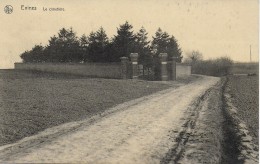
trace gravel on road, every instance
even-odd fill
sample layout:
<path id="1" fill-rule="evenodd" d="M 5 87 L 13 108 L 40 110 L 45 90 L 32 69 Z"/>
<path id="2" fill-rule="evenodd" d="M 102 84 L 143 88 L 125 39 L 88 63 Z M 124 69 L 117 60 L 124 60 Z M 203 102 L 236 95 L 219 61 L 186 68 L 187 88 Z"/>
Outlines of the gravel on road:
<path id="1" fill-rule="evenodd" d="M 87 125 L 86 124 L 76 130 L 65 135 L 60 136 L 44 143 L 33 145 L 28 145 L 16 154 L 9 154 L 8 158 L 2 158 L 2 161 L 17 162 L 64 162 L 68 163 L 73 162 L 104 163 L 160 163 L 167 152 L 178 143 L 178 136 L 183 130 L 182 126 L 187 120 L 186 112 L 207 90 L 218 82 L 219 78 L 203 76 L 193 82 L 168 91 L 163 93 L 157 93 L 134 105 L 132 105 L 124 109 L 103 117 Z M 176 136 L 172 136 L 172 131 L 176 131 Z"/>

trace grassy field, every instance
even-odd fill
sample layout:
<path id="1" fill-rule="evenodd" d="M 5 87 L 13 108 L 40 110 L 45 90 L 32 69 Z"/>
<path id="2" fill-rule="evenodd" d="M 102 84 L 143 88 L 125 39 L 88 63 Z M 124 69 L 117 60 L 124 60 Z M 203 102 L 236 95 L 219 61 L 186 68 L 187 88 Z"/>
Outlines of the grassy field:
<path id="1" fill-rule="evenodd" d="M 49 127 L 55 126 L 66 122 L 75 121 L 83 119 L 103 111 L 111 107 L 129 100 L 144 96 L 170 87 L 169 85 L 156 82 L 125 80 L 85 78 L 84 77 L 55 74 L 9 70 L 0 70 L 0 145 L 8 144 L 28 136 L 32 135 Z"/>
<path id="2" fill-rule="evenodd" d="M 237 107 L 239 118 L 241 118 L 247 125 L 251 135 L 255 144 L 258 144 L 259 132 L 259 81 L 259 77 L 257 76 L 246 76 L 241 75 L 239 76 L 228 76 L 227 86 L 230 87 L 231 91 L 230 95 L 231 94 L 233 102 L 232 103 Z"/>

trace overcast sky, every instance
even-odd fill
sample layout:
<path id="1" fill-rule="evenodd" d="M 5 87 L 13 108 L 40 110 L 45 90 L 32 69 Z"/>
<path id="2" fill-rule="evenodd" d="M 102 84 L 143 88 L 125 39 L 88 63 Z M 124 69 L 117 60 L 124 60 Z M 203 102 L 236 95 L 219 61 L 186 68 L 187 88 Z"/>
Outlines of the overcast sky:
<path id="1" fill-rule="evenodd" d="M 116 34 L 116 28 L 127 20 L 133 26 L 135 32 L 139 30 L 141 26 L 145 27 L 151 38 L 160 26 L 163 30 L 176 37 L 183 51 L 184 58 L 186 52 L 193 50 L 198 50 L 203 53 L 204 59 L 208 59 L 223 56 L 228 56 L 236 61 L 249 62 L 249 46 L 252 45 L 252 57 L 253 61 L 258 61 L 258 25 L 259 18 L 258 9 L 259 7 L 258 0 L 36 0 L 0 0 L 0 37 L 0 68 L 12 68 L 14 62 L 20 62 L 21 60 L 19 56 L 21 53 L 32 48 L 36 44 L 41 44 L 46 45 L 50 37 L 57 33 L 62 27 L 68 28 L 73 27 L 79 37 L 84 33 L 87 35 L 92 31 L 96 31 L 102 25 L 110 38 Z M 5 5 L 12 5 L 14 10 L 12 14 L 5 14 L 4 9 Z M 64 8 L 66 11 L 43 11 L 43 7 L 48 8 L 56 7 Z M 21 10 L 21 5 L 27 6 L 36 7 L 36 11 Z"/>

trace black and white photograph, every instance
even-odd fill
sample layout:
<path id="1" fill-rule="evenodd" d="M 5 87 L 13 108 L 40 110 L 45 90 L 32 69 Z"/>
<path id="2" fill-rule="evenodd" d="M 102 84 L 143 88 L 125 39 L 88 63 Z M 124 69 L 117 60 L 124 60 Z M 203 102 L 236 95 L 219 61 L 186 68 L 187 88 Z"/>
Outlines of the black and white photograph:
<path id="1" fill-rule="evenodd" d="M 0 0 L 0 152 L 0 163 L 76 163 L 99 164 L 259 164 L 259 0 L 253 0 Z"/>

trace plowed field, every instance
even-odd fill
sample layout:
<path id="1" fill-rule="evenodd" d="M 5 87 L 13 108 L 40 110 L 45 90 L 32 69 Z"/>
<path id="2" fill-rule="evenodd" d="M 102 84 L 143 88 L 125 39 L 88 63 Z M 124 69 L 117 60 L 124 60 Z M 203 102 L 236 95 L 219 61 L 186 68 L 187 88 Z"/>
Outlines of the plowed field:
<path id="1" fill-rule="evenodd" d="M 259 122 L 258 118 L 259 114 L 259 87 L 258 76 L 256 76 L 236 75 L 238 76 L 230 76 L 229 75 L 227 84 L 230 89 L 230 93 L 232 97 L 232 101 L 233 105 L 237 108 L 239 117 L 246 123 L 249 130 L 250 134 L 253 138 L 253 140 L 254 144 L 258 144 L 259 132 Z"/>
<path id="2" fill-rule="evenodd" d="M 87 78 L 76 76 L 57 74 L 11 70 L 0 70 L 0 146 L 17 141 L 18 140 L 35 134 L 47 128 L 68 122 L 82 120 L 98 113 L 104 112 L 107 109 L 118 104 L 156 92 L 170 87 L 169 85 L 156 82 L 151 82 L 136 80 L 137 81 L 127 80 L 105 79 Z"/>

